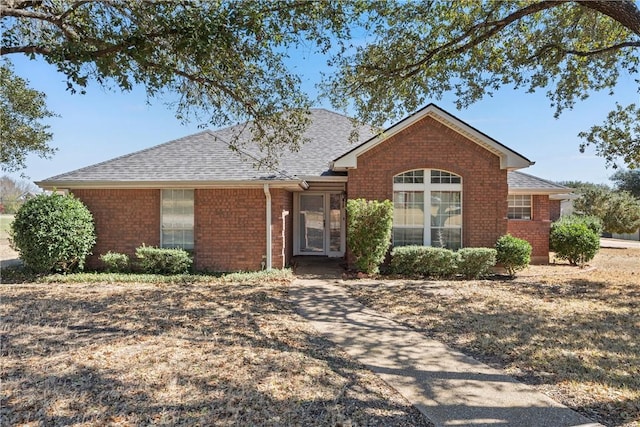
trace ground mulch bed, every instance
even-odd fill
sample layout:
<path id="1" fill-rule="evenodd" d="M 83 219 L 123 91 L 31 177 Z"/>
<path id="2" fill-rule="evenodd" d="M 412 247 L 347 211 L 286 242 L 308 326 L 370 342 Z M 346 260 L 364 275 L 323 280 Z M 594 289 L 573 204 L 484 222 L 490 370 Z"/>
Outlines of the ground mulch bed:
<path id="1" fill-rule="evenodd" d="M 508 373 L 594 420 L 609 426 L 638 426 L 640 421 L 640 249 L 603 249 L 584 270 L 561 262 L 546 266 L 533 266 L 522 272 L 513 280 L 501 279 L 469 281 L 443 281 L 386 279 L 378 280 L 367 279 L 344 281 L 350 293 L 361 302 L 448 345 L 496 367 L 504 368 Z"/>
<path id="2" fill-rule="evenodd" d="M 105 425 L 119 426 L 140 425 L 245 425 L 278 426 L 301 425 L 343 425 L 429 426 L 423 416 L 394 390 L 320 336 L 295 312 L 287 297 L 288 281 L 273 283 L 121 284 L 117 283 L 77 284 L 0 284 L 1 382 L 0 425 L 62 426 Z"/>

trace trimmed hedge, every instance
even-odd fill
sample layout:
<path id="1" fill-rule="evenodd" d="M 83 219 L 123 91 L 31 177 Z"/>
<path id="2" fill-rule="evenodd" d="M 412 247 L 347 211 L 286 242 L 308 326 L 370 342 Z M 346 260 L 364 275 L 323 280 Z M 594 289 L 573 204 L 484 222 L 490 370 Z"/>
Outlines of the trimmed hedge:
<path id="1" fill-rule="evenodd" d="M 571 265 L 578 265 L 582 267 L 589 261 L 593 259 L 600 247 L 600 240 L 599 235 L 594 231 L 593 222 L 589 217 L 580 217 L 576 216 L 564 218 L 552 224 L 550 235 L 550 247 L 556 254 L 558 258 L 568 260 Z"/>
<path id="2" fill-rule="evenodd" d="M 27 201 L 18 211 L 14 219 L 10 233 L 10 242 L 13 248 L 17 250 L 27 267 L 37 272 L 58 272 L 67 273 L 83 269 L 85 261 L 96 241 L 96 237 L 92 214 L 83 203 L 72 195 L 54 194 L 49 195 L 41 194 Z"/>
<path id="3" fill-rule="evenodd" d="M 525 268 L 530 264 L 532 248 L 530 243 L 527 241 L 507 234 L 500 237 L 496 243 L 496 259 L 497 263 L 502 265 L 506 269 L 508 274 L 513 277 L 517 271 L 523 270 Z"/>
<path id="4" fill-rule="evenodd" d="M 358 269 L 370 274 L 378 272 L 391 243 L 391 236 L 393 217 L 393 203 L 388 200 L 381 201 L 360 199 L 352 199 L 347 201 L 347 217 L 348 221 L 347 242 L 349 248 L 355 259 L 355 264 Z"/>
<path id="5" fill-rule="evenodd" d="M 100 256 L 100 260 L 104 263 L 106 267 L 106 271 L 112 273 L 120 273 L 128 271 L 129 267 L 129 259 L 128 255 L 121 253 L 116 253 L 110 251 Z"/>
<path id="6" fill-rule="evenodd" d="M 480 277 L 487 276 L 491 274 L 496 263 L 496 259 L 497 253 L 496 249 L 490 248 L 463 248 L 458 251 L 458 259 L 457 272 L 466 278 L 471 279 L 476 279 Z"/>
<path id="7" fill-rule="evenodd" d="M 443 248 L 419 246 L 402 246 L 393 249 L 390 267 L 392 272 L 396 274 L 411 276 L 421 276 L 439 278 L 449 278 L 459 274 L 467 278 L 476 278 L 490 274 L 496 259 L 496 250 L 489 248 L 466 248 L 456 252 Z"/>
<path id="8" fill-rule="evenodd" d="M 142 272 L 152 274 L 182 274 L 188 272 L 193 262 L 188 252 L 182 249 L 169 249 L 144 246 L 144 245 L 136 249 L 137 264 Z"/>

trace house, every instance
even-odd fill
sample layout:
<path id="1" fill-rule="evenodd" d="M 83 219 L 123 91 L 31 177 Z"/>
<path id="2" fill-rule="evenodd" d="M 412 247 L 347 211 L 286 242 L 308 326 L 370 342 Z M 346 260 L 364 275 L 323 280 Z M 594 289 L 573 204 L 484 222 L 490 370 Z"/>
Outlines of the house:
<path id="1" fill-rule="evenodd" d="M 378 134 L 370 127 L 357 125 L 358 139 L 354 142 L 349 139 L 355 127 L 352 120 L 342 115 L 322 109 L 311 110 L 311 123 L 305 135 L 307 141 L 298 152 L 284 152 L 276 169 L 262 170 L 253 167 L 260 150 L 248 140 L 245 147 L 233 152 L 228 147 L 234 137 L 248 139 L 246 127 L 232 127 L 216 131 L 205 131 L 38 182 L 43 189 L 69 191 L 83 201 L 93 213 L 98 237 L 89 265 L 98 266 L 97 257 L 110 250 L 132 254 L 140 244 L 185 248 L 193 251 L 195 267 L 200 270 L 250 270 L 285 267 L 294 255 L 315 255 L 342 257 L 347 253 L 345 201 L 357 198 L 394 200 L 393 245 L 422 244 L 456 249 L 462 247 L 492 247 L 500 236 L 507 233 L 527 239 L 533 246 L 533 262 L 548 263 L 550 215 L 559 210 L 560 200 L 551 200 L 550 196 L 567 192 L 566 188 L 517 171 L 533 164 L 530 160 L 431 103 L 426 107 Z"/>

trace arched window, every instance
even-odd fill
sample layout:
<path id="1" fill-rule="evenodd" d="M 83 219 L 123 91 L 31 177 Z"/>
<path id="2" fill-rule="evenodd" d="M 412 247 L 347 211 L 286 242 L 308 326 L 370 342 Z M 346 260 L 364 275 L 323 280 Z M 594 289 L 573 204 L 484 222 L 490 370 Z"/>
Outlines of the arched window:
<path id="1" fill-rule="evenodd" d="M 456 250 L 462 247 L 462 180 L 460 176 L 445 171 L 432 169 L 419 169 L 410 171 L 394 176 L 393 190 L 394 208 L 393 239 L 394 246 L 419 245 L 442 247 Z"/>

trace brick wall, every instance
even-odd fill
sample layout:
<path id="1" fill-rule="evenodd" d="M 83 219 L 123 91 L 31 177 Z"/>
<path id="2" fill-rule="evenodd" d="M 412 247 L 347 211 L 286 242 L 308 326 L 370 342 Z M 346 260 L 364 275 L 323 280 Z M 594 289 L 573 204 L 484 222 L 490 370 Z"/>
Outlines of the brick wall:
<path id="1" fill-rule="evenodd" d="M 463 180 L 463 246 L 468 247 L 493 247 L 498 237 L 507 232 L 507 171 L 500 169 L 500 158 L 431 118 L 427 117 L 358 157 L 357 169 L 350 170 L 347 192 L 349 198 L 384 199 L 392 199 L 394 175 L 410 170 L 427 168 L 444 170 L 460 175 Z"/>
<path id="2" fill-rule="evenodd" d="M 88 268 L 100 268 L 99 256 L 109 251 L 120 252 L 133 256 L 137 247 L 143 244 L 156 247 L 160 242 L 160 190 L 91 189 L 93 190 L 76 190 L 72 191 L 89 209 L 93 213 L 97 236 L 97 241 L 93 251 L 93 255 L 88 259 Z"/>
<path id="3" fill-rule="evenodd" d="M 560 218 L 561 212 L 561 200 L 549 200 L 549 204 L 550 218 L 551 222 L 556 221 Z"/>
<path id="4" fill-rule="evenodd" d="M 551 222 L 549 218 L 555 201 L 550 201 L 548 195 L 536 195 L 532 197 L 533 211 L 531 220 L 509 220 L 507 229 L 510 234 L 514 236 L 528 241 L 532 246 L 532 263 L 537 264 L 549 263 L 549 234 Z"/>
<path id="5" fill-rule="evenodd" d="M 259 270 L 266 251 L 266 201 L 264 190 L 260 189 L 195 189 L 194 204 L 195 227 L 194 244 L 195 269 L 200 270 L 234 271 L 239 270 Z M 100 267 L 98 256 L 110 250 L 134 255 L 136 248 L 141 245 L 158 246 L 160 242 L 160 190 L 73 190 L 74 194 L 85 203 L 93 214 L 98 238 L 93 251 L 95 255 L 90 258 L 88 264 L 91 269 Z M 288 264 L 292 255 L 292 194 L 282 189 L 272 189 L 272 267 L 281 268 Z"/>

